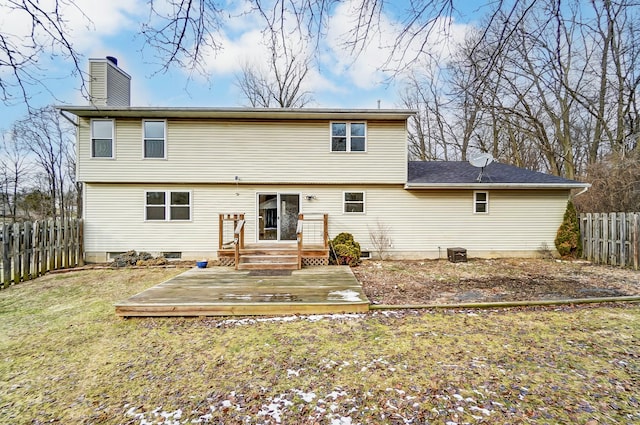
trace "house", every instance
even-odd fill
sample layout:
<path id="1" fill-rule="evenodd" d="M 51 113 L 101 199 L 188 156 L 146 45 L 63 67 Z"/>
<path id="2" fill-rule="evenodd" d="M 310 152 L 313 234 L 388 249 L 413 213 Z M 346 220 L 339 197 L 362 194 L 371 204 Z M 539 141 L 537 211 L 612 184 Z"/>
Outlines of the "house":
<path id="1" fill-rule="evenodd" d="M 415 111 L 396 109 L 293 109 L 146 107 L 130 107 L 130 79 L 113 58 L 90 60 L 90 105 L 59 107 L 65 113 L 77 116 L 77 180 L 83 183 L 85 248 L 87 261 L 105 261 L 115 254 L 133 249 L 188 259 L 224 257 L 226 242 L 234 240 L 234 228 L 242 221 L 243 243 L 249 246 L 283 246 L 297 240 L 299 213 L 309 228 L 304 239 L 321 243 L 324 230 L 331 238 L 341 232 L 351 232 L 366 253 L 377 254 L 369 236 L 384 233 L 388 240 L 384 249 L 391 258 L 444 258 L 448 247 L 464 247 L 472 257 L 535 256 L 543 245 L 551 248 L 571 191 L 586 188 L 586 184 L 494 162 L 481 170 L 465 162 L 409 162 L 407 150 L 407 120 Z M 321 221 L 306 223 L 307 218 L 326 216 L 328 228 L 324 229 Z"/>

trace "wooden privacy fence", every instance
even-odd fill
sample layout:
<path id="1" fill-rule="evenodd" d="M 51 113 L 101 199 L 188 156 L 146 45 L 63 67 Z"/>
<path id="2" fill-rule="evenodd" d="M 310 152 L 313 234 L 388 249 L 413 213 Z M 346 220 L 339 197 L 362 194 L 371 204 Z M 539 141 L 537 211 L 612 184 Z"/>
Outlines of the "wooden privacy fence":
<path id="1" fill-rule="evenodd" d="M 84 264 L 82 239 L 83 229 L 82 219 L 58 219 L 0 225 L 0 288 L 38 277 L 50 270 L 68 268 Z"/>
<path id="2" fill-rule="evenodd" d="M 583 248 L 583 257 L 597 264 L 607 264 L 616 266 L 631 267 L 638 270 L 640 266 L 640 213 L 594 213 L 580 214 L 580 230 Z"/>

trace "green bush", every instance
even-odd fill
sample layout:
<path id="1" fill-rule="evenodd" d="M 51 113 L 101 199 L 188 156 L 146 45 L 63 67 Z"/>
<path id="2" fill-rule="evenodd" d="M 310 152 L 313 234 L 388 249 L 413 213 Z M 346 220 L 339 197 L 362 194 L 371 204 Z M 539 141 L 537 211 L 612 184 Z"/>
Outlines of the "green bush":
<path id="1" fill-rule="evenodd" d="M 564 216 L 563 221 L 557 232 L 555 240 L 555 245 L 558 252 L 561 256 L 577 258 L 581 257 L 582 253 L 582 248 L 578 218 L 576 210 L 572 202 L 569 200 Z"/>
<path id="2" fill-rule="evenodd" d="M 355 266 L 360 262 L 361 251 L 359 243 L 354 240 L 353 236 L 349 233 L 344 232 L 337 235 L 334 239 L 330 241 L 331 251 L 330 259 L 332 264 Z"/>

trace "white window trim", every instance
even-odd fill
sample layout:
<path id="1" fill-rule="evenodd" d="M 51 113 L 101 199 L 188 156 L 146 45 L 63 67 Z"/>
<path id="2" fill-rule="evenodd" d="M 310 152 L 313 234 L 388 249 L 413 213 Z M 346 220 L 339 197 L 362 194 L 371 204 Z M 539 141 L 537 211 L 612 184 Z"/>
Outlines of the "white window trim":
<path id="1" fill-rule="evenodd" d="M 473 196 L 473 212 L 474 214 L 485 215 L 489 214 L 489 192 L 487 191 L 474 191 Z M 483 202 L 486 204 L 486 211 L 482 212 L 477 211 L 477 204 L 478 206 L 477 195 L 479 193 L 484 193 L 486 196 L 486 201 Z"/>
<path id="2" fill-rule="evenodd" d="M 174 223 L 187 222 L 191 222 L 193 219 L 193 194 L 192 190 L 171 190 L 160 189 L 156 190 L 145 190 L 144 195 L 144 201 L 143 199 L 144 208 L 143 212 L 144 222 L 152 223 L 157 222 L 170 222 Z M 171 192 L 189 192 L 189 220 L 172 220 L 170 208 L 171 208 Z M 151 192 L 165 192 L 165 202 L 164 206 L 165 210 L 165 220 L 151 220 L 147 219 L 147 210 L 146 210 L 148 206 L 146 202 L 147 198 L 147 194 Z"/>
<path id="3" fill-rule="evenodd" d="M 91 118 L 90 121 L 90 130 L 89 151 L 89 155 L 90 159 L 103 160 L 111 160 L 116 158 L 116 124 L 114 119 L 102 118 Z M 109 157 L 98 157 L 94 156 L 93 141 L 93 121 L 107 121 L 111 122 L 112 132 L 112 155 Z"/>
<path id="4" fill-rule="evenodd" d="M 347 215 L 362 215 L 366 214 L 366 192 L 361 190 L 349 190 L 342 192 L 342 214 Z M 363 197 L 362 203 L 363 207 L 363 212 L 348 212 L 345 207 L 347 202 L 352 203 L 360 203 L 360 201 L 346 201 L 346 193 L 362 193 Z"/>
<path id="5" fill-rule="evenodd" d="M 167 140 L 167 119 L 143 119 L 142 122 L 141 132 L 142 144 L 142 160 L 166 160 L 167 158 L 168 145 Z M 164 141 L 163 152 L 163 157 L 145 157 L 145 128 L 144 124 L 148 121 L 153 122 L 163 122 L 164 128 L 164 136 L 163 143 Z"/>
<path id="6" fill-rule="evenodd" d="M 350 153 L 357 154 L 366 153 L 368 149 L 368 125 L 367 121 L 331 121 L 329 127 L 329 148 L 331 153 L 340 153 L 338 154 Z M 347 125 L 346 134 L 347 142 L 346 151 L 334 151 L 332 142 L 333 138 L 332 129 L 334 124 L 340 124 L 343 123 Z M 362 151 L 351 151 L 351 135 L 350 128 L 351 124 L 364 124 L 365 131 L 364 133 L 365 145 L 365 149 Z"/>

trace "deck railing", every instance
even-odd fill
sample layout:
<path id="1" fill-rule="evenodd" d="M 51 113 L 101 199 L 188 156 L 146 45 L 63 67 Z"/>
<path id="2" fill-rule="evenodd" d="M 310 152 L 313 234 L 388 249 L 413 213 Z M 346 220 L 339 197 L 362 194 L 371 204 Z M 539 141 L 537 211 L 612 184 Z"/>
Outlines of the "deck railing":
<path id="1" fill-rule="evenodd" d="M 298 269 L 302 269 L 302 256 L 304 248 L 305 234 L 312 237 L 308 238 L 317 244 L 318 235 L 320 235 L 323 249 L 328 249 L 328 214 L 324 214 L 317 216 L 309 216 L 305 217 L 301 212 L 298 216 L 298 222 L 296 231 L 297 237 L 297 249 Z"/>
<path id="2" fill-rule="evenodd" d="M 238 220 L 234 230 L 234 241 L 233 239 L 234 247 L 235 269 L 238 270 L 239 266 L 240 253 L 240 249 L 244 248 L 244 229 L 245 219 L 240 219 L 242 220 Z"/>
<path id="3" fill-rule="evenodd" d="M 244 235 L 245 213 L 236 213 L 232 214 L 219 214 L 219 250 L 234 249 L 235 268 L 238 269 L 240 250 L 244 248 Z M 228 238 L 232 235 L 232 238 Z"/>

